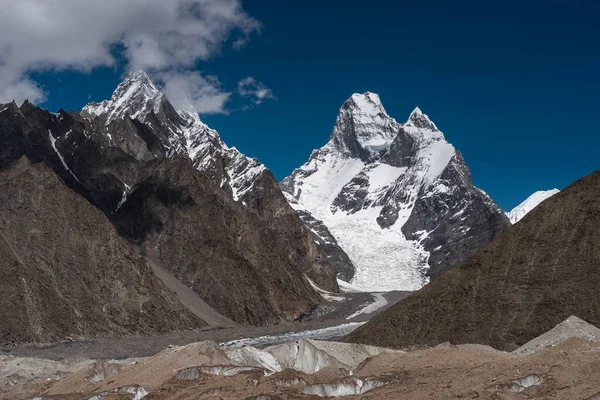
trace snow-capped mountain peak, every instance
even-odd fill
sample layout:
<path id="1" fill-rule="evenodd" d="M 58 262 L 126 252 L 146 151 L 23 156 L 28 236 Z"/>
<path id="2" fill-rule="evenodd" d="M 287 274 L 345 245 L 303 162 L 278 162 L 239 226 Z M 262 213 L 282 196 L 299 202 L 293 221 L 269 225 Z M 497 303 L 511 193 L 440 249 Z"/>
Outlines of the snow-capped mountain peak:
<path id="1" fill-rule="evenodd" d="M 421 115 L 423 114 L 421 109 L 417 106 L 411 113 L 409 117 L 409 119 L 414 115 Z"/>
<path id="2" fill-rule="evenodd" d="M 110 99 L 99 103 L 92 103 L 84 107 L 81 114 L 88 119 L 105 126 L 104 132 L 108 137 L 106 141 L 109 146 L 118 146 L 124 151 L 138 158 L 151 159 L 159 157 L 186 157 L 192 160 L 195 167 L 219 181 L 222 187 L 229 185 L 234 200 L 240 200 L 250 191 L 266 169 L 258 160 L 247 157 L 234 148 L 229 148 L 221 139 L 218 133 L 203 123 L 197 112 L 187 109 L 175 109 L 168 99 L 143 70 L 130 73 L 126 79 L 117 87 Z M 140 137 L 138 129 L 129 129 L 126 125 L 109 135 L 108 127 L 112 122 L 134 119 L 146 125 L 145 134 Z M 156 146 L 161 142 L 163 150 Z"/>
<path id="3" fill-rule="evenodd" d="M 538 191 L 529 196 L 527 199 L 507 213 L 507 215 L 511 222 L 514 224 L 521 220 L 523 217 L 536 207 L 542 202 L 556 194 L 561 190 L 555 189 L 545 191 Z"/>
<path id="4" fill-rule="evenodd" d="M 471 223 L 487 240 L 509 225 L 508 219 L 485 193 L 472 186 L 469 172 L 461 156 L 432 121 L 418 107 L 411 113 L 407 122 L 402 125 L 387 114 L 377 94 L 367 92 L 363 94 L 353 94 L 341 107 L 329 142 L 323 147 L 313 152 L 308 161 L 281 182 L 281 186 L 290 196 L 290 202 L 301 214 L 308 225 L 325 227 L 348 255 L 356 267 L 353 283 L 367 290 L 416 290 L 428 282 L 427 271 L 434 277 L 478 249 L 481 244 L 474 232 L 469 232 Z"/>
<path id="5" fill-rule="evenodd" d="M 426 114 L 423 113 L 419 107 L 416 107 L 411 113 L 405 125 L 412 126 L 421 129 L 428 129 L 434 131 L 439 131 L 437 127 Z"/>
<path id="6" fill-rule="evenodd" d="M 110 100 L 106 100 L 100 103 L 92 103 L 83 108 L 83 115 L 89 117 L 95 117 L 101 115 L 106 115 L 106 126 L 113 121 L 128 116 L 133 119 L 137 118 L 143 120 L 147 112 L 159 106 L 162 95 L 160 91 L 145 72 L 141 70 L 130 72 L 126 79 L 118 85 L 117 89 L 113 93 Z"/>
<path id="7" fill-rule="evenodd" d="M 395 120 L 388 115 L 378 95 L 370 92 L 361 94 L 355 93 L 343 104 L 338 114 L 333 132 L 329 142 L 329 146 L 335 148 L 340 152 L 349 156 L 364 159 L 376 158 L 379 153 L 388 149 L 396 135 L 399 125 Z"/>
<path id="8" fill-rule="evenodd" d="M 347 102 L 353 103 L 357 115 L 364 114 L 373 117 L 381 113 L 387 115 L 385 108 L 384 108 L 378 95 L 374 93 L 370 92 L 366 92 L 362 94 L 356 93 L 355 92 Z"/>

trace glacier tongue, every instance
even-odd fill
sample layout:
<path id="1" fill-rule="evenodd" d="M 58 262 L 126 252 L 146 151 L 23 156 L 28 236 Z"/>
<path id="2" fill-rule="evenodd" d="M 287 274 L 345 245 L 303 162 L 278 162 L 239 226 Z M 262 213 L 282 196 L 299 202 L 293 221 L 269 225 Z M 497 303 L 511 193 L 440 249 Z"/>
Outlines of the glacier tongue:
<path id="1" fill-rule="evenodd" d="M 406 123 L 401 124 L 387 114 L 377 95 L 368 93 L 352 95 L 341 108 L 331 136 L 326 145 L 312 153 L 308 161 L 281 182 L 281 186 L 293 199 L 290 203 L 294 208 L 323 222 L 357 268 L 351 284 L 368 291 L 417 290 L 429 281 L 431 256 L 435 253 L 436 271 L 447 269 L 449 263 L 465 258 L 509 225 L 505 216 L 487 195 L 472 186 L 469 172 L 460 155 L 431 120 L 418 107 L 411 113 Z M 470 232 L 471 225 L 482 225 L 484 239 L 472 238 L 479 232 Z M 487 218 L 492 222 L 478 222 Z M 453 242 L 458 243 L 453 250 Z"/>

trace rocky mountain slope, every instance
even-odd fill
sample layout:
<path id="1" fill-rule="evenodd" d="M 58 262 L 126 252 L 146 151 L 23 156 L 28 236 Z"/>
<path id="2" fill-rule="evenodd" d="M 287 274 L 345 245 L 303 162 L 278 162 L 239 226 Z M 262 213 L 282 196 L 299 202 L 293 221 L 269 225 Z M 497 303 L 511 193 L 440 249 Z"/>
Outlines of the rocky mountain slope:
<path id="1" fill-rule="evenodd" d="M 32 164 L 44 164 L 65 183 L 65 187 L 85 198 L 110 221 L 120 235 L 136 245 L 197 293 L 212 307 L 237 322 L 261 325 L 296 319 L 308 313 L 323 300 L 314 286 L 333 292 L 338 290 L 333 269 L 281 192 L 272 174 L 259 163 L 226 146 L 215 131 L 203 124 L 195 114 L 184 110 L 177 110 L 142 71 L 130 75 L 117 89 L 110 100 L 86 106 L 81 114 L 61 111 L 53 114 L 25 102 L 20 108 L 14 104 L 0 105 L 0 135 L 4 141 L 0 153 L 0 169 L 10 171 L 24 154 Z M 42 250 L 52 254 L 51 241 Z M 94 237 L 90 237 L 91 246 L 97 245 Z M 96 225 L 90 224 L 85 228 L 92 231 Z M 0 269 L 9 268 L 0 261 Z M 75 226 L 80 221 L 69 221 Z M 44 212 L 34 208 L 33 213 Z M 35 205 L 41 207 L 41 199 Z"/>
<path id="2" fill-rule="evenodd" d="M 416 293 L 395 305 L 352 334 L 350 341 L 396 347 L 419 345 L 434 345 L 442 342 L 487 344 L 500 349 L 512 349 L 549 330 L 573 314 L 596 326 L 600 326 L 600 298 L 594 277 L 600 275 L 600 247 L 598 242 L 600 235 L 600 170 L 571 185 L 542 203 L 489 245 Z"/>
<path id="3" fill-rule="evenodd" d="M 68 188 L 44 162 L 34 163 L 24 156 L 8 165 L 4 164 L 0 171 L 0 290 L 3 305 L 0 309 L 0 344 L 7 345 L 28 342 L 45 342 L 84 337 L 162 332 L 205 326 L 204 322 L 185 310 L 176 297 L 162 285 L 142 259 L 133 252 L 132 246 L 119 236 L 103 214 L 82 197 Z M 0 127 L 7 121 L 2 113 L 0 117 Z"/>
<path id="4" fill-rule="evenodd" d="M 534 193 L 521 203 L 510 211 L 506 213 L 512 224 L 514 224 L 521 220 L 524 216 L 536 207 L 545 200 L 558 193 L 559 192 L 558 188 L 546 191 L 538 191 Z"/>
<path id="5" fill-rule="evenodd" d="M 469 171 L 460 153 L 446 141 L 443 134 L 431 120 L 417 108 L 411 114 L 406 123 L 399 123 L 387 114 L 377 94 L 355 94 L 342 105 L 328 144 L 312 153 L 309 161 L 280 183 L 290 203 L 301 215 L 306 225 L 322 227 L 312 231 L 337 252 L 345 251 L 356 267 L 356 271 L 337 266 L 338 274 L 352 278 L 352 283 L 367 290 L 416 290 L 428 282 L 429 278 L 438 276 L 494 239 L 510 225 L 506 216 L 486 194 L 472 185 Z"/>

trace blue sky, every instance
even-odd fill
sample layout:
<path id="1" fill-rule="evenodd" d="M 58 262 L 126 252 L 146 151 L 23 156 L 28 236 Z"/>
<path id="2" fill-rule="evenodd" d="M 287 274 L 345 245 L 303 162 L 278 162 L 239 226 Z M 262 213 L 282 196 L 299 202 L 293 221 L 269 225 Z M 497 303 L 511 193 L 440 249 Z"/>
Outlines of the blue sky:
<path id="1" fill-rule="evenodd" d="M 476 185 L 488 192 L 503 209 L 510 209 L 536 190 L 563 188 L 575 180 L 599 168 L 600 131 L 597 124 L 600 101 L 600 6 L 595 1 L 482 1 L 478 0 L 402 2 L 398 1 L 322 1 L 284 2 L 272 0 L 248 0 L 242 2 L 245 11 L 262 25 L 259 33 L 253 32 L 241 50 L 226 45 L 210 57 L 198 61 L 195 67 L 204 76 L 215 75 L 220 82 L 220 90 L 232 92 L 226 114 L 202 115 L 203 120 L 221 134 L 226 143 L 264 162 L 280 180 L 305 162 L 313 149 L 323 146 L 330 135 L 339 107 L 353 92 L 378 92 L 389 114 L 403 122 L 415 106 L 419 106 L 438 126 L 453 145 L 463 153 Z M 108 98 L 123 74 L 123 62 L 82 73 L 65 70 L 35 72 L 31 78 L 43 85 L 48 100 L 41 105 L 53 110 L 63 107 L 79 110 L 88 101 Z M 250 75 L 270 88 L 276 98 L 248 108 L 248 101 L 234 94 L 238 82 Z"/>

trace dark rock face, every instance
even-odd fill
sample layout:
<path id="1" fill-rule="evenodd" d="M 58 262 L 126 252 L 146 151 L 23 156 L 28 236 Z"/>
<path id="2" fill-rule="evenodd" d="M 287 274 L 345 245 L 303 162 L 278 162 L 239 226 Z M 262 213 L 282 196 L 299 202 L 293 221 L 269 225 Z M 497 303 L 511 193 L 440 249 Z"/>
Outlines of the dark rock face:
<path id="1" fill-rule="evenodd" d="M 11 123 L 9 119 L 3 118 L 0 114 L 0 143 L 3 143 L 0 147 L 0 169 L 7 168 L 23 154 L 25 153 L 25 138 L 23 137 L 19 128 Z M 18 107 L 14 102 L 6 105 L 0 105 L 0 113 L 7 115 L 18 113 Z"/>
<path id="2" fill-rule="evenodd" d="M 186 310 L 172 293 L 165 289 L 142 258 L 135 254 L 130 244 L 120 237 L 103 214 L 82 197 L 68 188 L 44 162 L 33 163 L 24 155 L 0 170 L 0 292 L 3 302 L 0 312 L 0 344 L 7 345 L 28 342 L 45 342 L 62 340 L 66 337 L 91 337 L 99 335 L 121 335 L 162 332 L 182 329 L 202 327 L 204 323 Z M 0 115 L 3 124 L 8 121 Z"/>
<path id="3" fill-rule="evenodd" d="M 487 195 L 472 185 L 469 171 L 460 153 L 456 152 L 449 164 L 441 175 L 439 181 L 450 191 L 435 191 L 431 193 L 421 193 L 407 222 L 403 225 L 402 230 L 408 239 L 420 241 L 425 250 L 430 253 L 429 262 L 430 267 L 428 274 L 431 278 L 436 278 L 457 263 L 467 258 L 493 240 L 509 227 L 510 223 L 505 215 L 490 199 Z M 421 232 L 430 232 L 425 238 L 421 239 Z"/>
<path id="4" fill-rule="evenodd" d="M 323 301 L 306 278 L 325 290 L 338 291 L 333 268 L 285 199 L 271 173 L 259 163 L 226 146 L 215 132 L 202 123 L 195 114 L 175 110 L 144 73 L 136 73 L 121 84 L 110 101 L 86 106 L 81 115 L 74 112 L 52 114 L 26 103 L 19 109 L 15 104 L 6 106 L 11 110 L 0 113 L 0 136 L 11 143 L 0 152 L 0 165 L 9 167 L 25 154 L 33 163 L 44 162 L 71 189 L 85 198 L 105 215 L 122 237 L 143 247 L 188 286 L 193 288 L 209 305 L 237 322 L 261 325 L 296 319 Z"/>
<path id="5" fill-rule="evenodd" d="M 348 213 L 354 213 L 370 206 L 372 203 L 368 197 L 369 193 L 369 177 L 363 172 L 354 177 L 353 179 L 344 186 L 332 203 L 332 207 Z"/>
<path id="6" fill-rule="evenodd" d="M 392 166 L 399 167 L 409 167 L 414 161 L 414 157 L 418 150 L 416 146 L 415 139 L 411 136 L 401 127 L 397 130 L 397 134 L 390 146 L 389 152 L 385 153 L 383 157 L 383 162 Z"/>
<path id="7" fill-rule="evenodd" d="M 469 171 L 461 154 L 447 141 L 442 133 L 430 119 L 417 108 L 403 125 L 387 115 L 377 95 L 368 92 L 364 94 L 355 94 L 341 106 L 329 143 L 311 154 L 309 161 L 282 181 L 280 185 L 287 194 L 291 205 L 301 214 L 304 221 L 321 221 L 338 244 L 337 254 L 345 252 L 356 267 L 356 273 L 343 275 L 354 278 L 353 283 L 371 290 L 415 290 L 482 248 L 511 225 L 504 213 L 484 192 L 473 186 Z"/>
<path id="8" fill-rule="evenodd" d="M 262 223 L 262 219 L 254 213 L 247 213 L 241 204 L 234 202 L 205 175 L 192 168 L 183 160 L 166 160 L 146 167 L 148 177 L 133 188 L 130 198 L 114 216 L 116 223 L 126 235 L 135 236 L 139 231 L 144 233 L 143 243 L 146 251 L 156 257 L 184 283 L 198 293 L 210 305 L 223 314 L 238 322 L 260 325 L 295 319 L 321 301 L 319 296 L 302 276 L 303 263 L 307 263 L 311 255 L 306 253 L 308 247 L 304 241 L 310 240 L 299 235 L 295 242 L 281 240 L 286 238 L 284 230 L 294 226 L 301 233 L 301 225 L 293 212 L 278 219 L 285 226 L 276 231 Z"/>
<path id="9" fill-rule="evenodd" d="M 435 345 L 443 342 L 487 344 L 500 349 L 511 350 L 551 329 L 571 315 L 576 315 L 596 326 L 600 325 L 600 297 L 594 277 L 600 275 L 600 247 L 598 243 L 600 220 L 600 172 L 595 172 L 570 186 L 542 203 L 517 223 L 484 248 L 408 298 L 400 302 L 349 336 L 349 341 L 399 348 L 415 345 Z"/>
<path id="10" fill-rule="evenodd" d="M 314 240 L 323 251 L 327 259 L 334 268 L 337 278 L 346 282 L 351 281 L 355 271 L 353 263 L 342 249 L 327 227 L 321 221 L 316 219 L 308 212 L 299 209 L 298 213 L 303 223 L 310 231 Z"/>
<path id="11" fill-rule="evenodd" d="M 251 210 L 260 219 L 257 223 L 273 236 L 269 241 L 273 240 L 274 244 L 285 258 L 282 262 L 290 263 L 303 273 L 321 288 L 335 292 L 339 290 L 336 279 L 335 261 L 330 259 L 326 250 L 319 247 L 313 239 L 312 232 L 302 224 L 302 220 L 286 200 L 276 180 L 269 170 L 264 170 L 260 176 L 255 180 L 251 189 L 242 194 L 239 201 L 245 204 L 245 208 Z"/>

